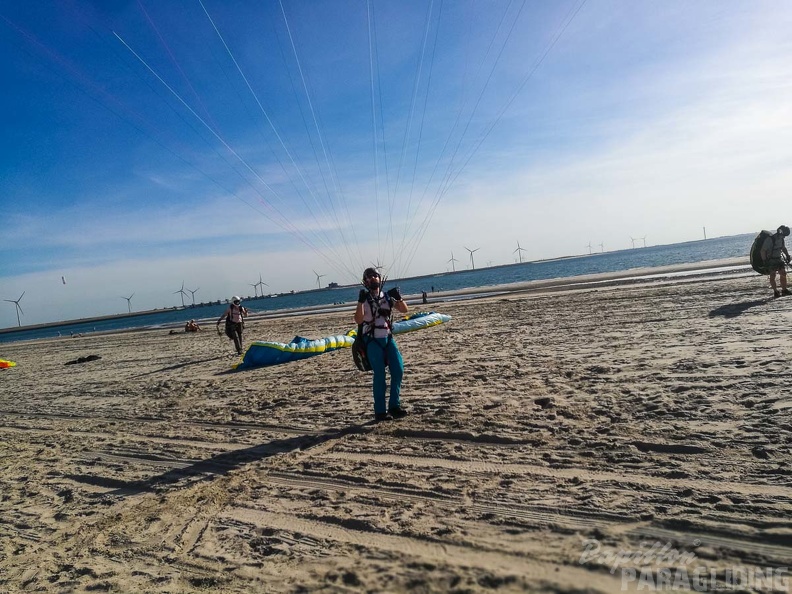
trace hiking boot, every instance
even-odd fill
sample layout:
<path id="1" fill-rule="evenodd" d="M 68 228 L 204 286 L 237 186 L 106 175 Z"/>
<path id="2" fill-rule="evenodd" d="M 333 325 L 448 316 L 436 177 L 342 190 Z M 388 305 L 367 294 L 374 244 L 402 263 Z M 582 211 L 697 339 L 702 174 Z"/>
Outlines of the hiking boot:
<path id="1" fill-rule="evenodd" d="M 378 422 L 393 420 L 393 416 L 391 414 L 387 413 L 376 413 L 375 416 L 375 421 Z"/>
<path id="2" fill-rule="evenodd" d="M 774 293 L 773 298 L 778 298 L 782 295 L 781 294 L 778 290 L 774 290 Z"/>
<path id="3" fill-rule="evenodd" d="M 401 418 L 407 415 L 408 411 L 400 406 L 389 408 L 389 412 L 395 420 L 396 419 Z"/>
<path id="4" fill-rule="evenodd" d="M 786 296 L 792 295 L 792 291 L 791 293 L 788 289 L 784 289 L 781 291 L 781 295 Z"/>

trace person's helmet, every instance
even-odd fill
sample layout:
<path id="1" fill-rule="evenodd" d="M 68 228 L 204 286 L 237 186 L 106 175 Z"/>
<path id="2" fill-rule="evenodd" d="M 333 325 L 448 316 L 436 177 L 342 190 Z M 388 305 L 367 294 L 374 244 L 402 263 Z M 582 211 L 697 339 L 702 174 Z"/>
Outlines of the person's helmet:
<path id="1" fill-rule="evenodd" d="M 239 305 L 241 301 L 241 298 L 238 296 L 233 296 L 232 299 L 232 303 L 236 305 Z"/>
<path id="2" fill-rule="evenodd" d="M 379 286 L 381 277 L 380 273 L 374 268 L 369 268 L 365 269 L 362 280 L 363 284 L 366 288 L 371 288 L 370 283 L 370 279 L 376 279 L 377 283 L 373 283 L 377 286 Z"/>
<path id="3" fill-rule="evenodd" d="M 785 237 L 790 235 L 790 229 L 787 225 L 782 225 L 778 227 L 777 231 L 783 235 Z"/>

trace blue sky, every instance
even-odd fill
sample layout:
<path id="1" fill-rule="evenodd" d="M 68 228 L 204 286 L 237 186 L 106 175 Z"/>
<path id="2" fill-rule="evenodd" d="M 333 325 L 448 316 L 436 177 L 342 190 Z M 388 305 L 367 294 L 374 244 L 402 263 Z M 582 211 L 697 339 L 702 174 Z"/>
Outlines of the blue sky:
<path id="1" fill-rule="evenodd" d="M 513 263 L 518 240 L 528 260 L 584 253 L 589 242 L 612 250 L 631 247 L 631 237 L 646 237 L 647 245 L 699 239 L 705 225 L 710 236 L 751 232 L 791 222 L 788 194 L 792 184 L 792 4 L 750 1 L 674 2 L 477 0 L 473 1 L 293 0 L 254 2 L 209 0 L 86 2 L 68 1 L 30 3 L 0 1 L 1 100 L 0 173 L 0 299 L 17 299 L 23 291 L 23 325 L 126 311 L 129 294 L 135 310 L 179 305 L 182 281 L 199 301 L 251 294 L 260 274 L 271 292 L 306 289 L 332 281 L 350 284 L 372 261 L 387 266 L 392 277 L 449 270 L 451 253 L 466 265 L 466 247 L 477 248 L 476 265 Z M 0 327 L 16 326 L 14 305 L 2 301 Z"/>

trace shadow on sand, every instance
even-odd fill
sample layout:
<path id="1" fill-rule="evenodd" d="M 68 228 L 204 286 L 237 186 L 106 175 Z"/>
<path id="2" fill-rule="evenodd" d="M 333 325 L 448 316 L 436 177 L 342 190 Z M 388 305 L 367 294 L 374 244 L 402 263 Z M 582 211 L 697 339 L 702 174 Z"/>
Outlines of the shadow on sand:
<path id="1" fill-rule="evenodd" d="M 172 468 L 161 474 L 140 481 L 127 481 L 101 476 L 85 474 L 64 475 L 69 479 L 83 483 L 115 489 L 100 496 L 130 496 L 148 492 L 161 492 L 168 486 L 189 477 L 203 478 L 226 475 L 233 470 L 280 453 L 303 450 L 346 435 L 367 432 L 375 425 L 373 420 L 366 423 L 354 425 L 320 434 L 313 433 L 274 440 L 267 443 L 219 454 L 213 457 L 176 468 Z M 142 461 L 147 460 L 141 456 Z"/>
<path id="2" fill-rule="evenodd" d="M 719 307 L 713 310 L 709 313 L 709 317 L 715 317 L 722 316 L 726 318 L 731 318 L 739 316 L 749 309 L 753 307 L 764 305 L 770 301 L 767 299 L 763 299 L 757 300 L 734 304 L 727 304 Z"/>
<path id="3" fill-rule="evenodd" d="M 133 376 L 133 377 L 137 378 L 164 372 L 177 370 L 183 368 L 195 365 L 199 365 L 211 362 L 216 360 L 216 358 L 209 358 L 205 359 L 195 360 L 173 365 L 159 369 L 154 370 Z"/>

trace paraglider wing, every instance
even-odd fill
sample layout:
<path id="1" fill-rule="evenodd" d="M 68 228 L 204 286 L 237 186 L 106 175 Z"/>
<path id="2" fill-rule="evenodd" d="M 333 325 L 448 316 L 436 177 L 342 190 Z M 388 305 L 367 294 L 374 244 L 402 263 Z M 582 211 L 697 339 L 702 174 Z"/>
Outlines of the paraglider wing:
<path id="1" fill-rule="evenodd" d="M 242 361 L 233 367 L 237 370 L 276 365 L 304 359 L 343 348 L 352 348 L 356 331 L 352 330 L 345 335 L 337 335 L 313 340 L 297 336 L 289 343 L 284 343 L 268 341 L 257 341 L 252 343 L 246 351 Z M 398 334 L 430 327 L 450 321 L 452 316 L 431 312 L 423 312 L 414 314 L 394 323 L 393 333 Z"/>
<path id="2" fill-rule="evenodd" d="M 442 324 L 451 320 L 451 316 L 446 314 L 442 314 L 434 312 L 418 312 L 394 323 L 392 330 L 393 334 L 399 334 L 431 327 Z"/>
<path id="3" fill-rule="evenodd" d="M 289 344 L 267 341 L 256 341 L 249 346 L 241 362 L 233 368 L 239 370 L 265 366 L 271 366 L 308 358 L 342 348 L 350 348 L 354 340 L 351 336 L 337 335 L 314 340 L 296 336 Z"/>

